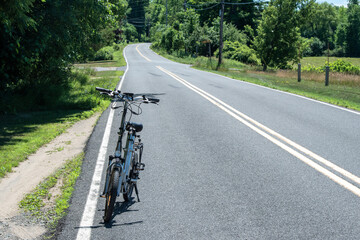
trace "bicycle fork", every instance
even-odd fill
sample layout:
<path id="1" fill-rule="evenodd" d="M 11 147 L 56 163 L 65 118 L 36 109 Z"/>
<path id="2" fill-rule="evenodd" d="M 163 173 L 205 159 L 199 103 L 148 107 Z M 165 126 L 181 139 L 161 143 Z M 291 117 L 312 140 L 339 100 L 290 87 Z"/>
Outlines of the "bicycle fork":
<path id="1" fill-rule="evenodd" d="M 122 160 L 114 158 L 111 154 L 109 157 L 109 161 L 108 166 L 106 172 L 106 176 L 104 188 L 103 193 L 99 196 L 102 198 L 106 198 L 106 193 L 108 193 L 109 189 L 110 182 L 111 178 L 111 174 L 112 174 L 114 168 L 117 168 L 120 174 L 122 173 L 122 166 L 118 163 Z M 120 180 L 121 178 L 121 174 L 119 179 Z M 116 159 L 115 161 L 112 160 Z M 120 182 L 119 182 L 120 184 L 122 183 Z"/>

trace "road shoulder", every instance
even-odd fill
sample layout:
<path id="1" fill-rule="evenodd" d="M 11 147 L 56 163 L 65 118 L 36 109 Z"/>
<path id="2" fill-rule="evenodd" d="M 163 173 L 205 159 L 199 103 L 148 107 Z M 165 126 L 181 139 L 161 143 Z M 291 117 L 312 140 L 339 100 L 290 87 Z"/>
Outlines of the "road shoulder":
<path id="1" fill-rule="evenodd" d="M 19 203 L 27 193 L 29 193 L 43 180 L 65 164 L 66 160 L 70 159 L 82 153 L 97 121 L 100 114 L 98 113 L 87 119 L 83 120 L 76 123 L 64 133 L 59 136 L 49 143 L 40 148 L 37 152 L 29 156 L 27 160 L 23 162 L 4 178 L 0 180 L 0 239 L 36 239 L 42 235 L 46 231 L 45 227 L 32 223 L 29 219 L 25 219 L 24 215 L 18 207 Z"/>

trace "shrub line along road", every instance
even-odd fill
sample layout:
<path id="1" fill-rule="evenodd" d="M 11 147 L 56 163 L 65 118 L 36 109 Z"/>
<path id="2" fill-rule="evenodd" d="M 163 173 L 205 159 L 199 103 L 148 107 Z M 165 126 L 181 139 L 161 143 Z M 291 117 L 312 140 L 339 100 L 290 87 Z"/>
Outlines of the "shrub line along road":
<path id="1" fill-rule="evenodd" d="M 105 200 L 97 197 L 102 190 L 105 170 L 101 163 L 115 148 L 116 134 L 120 119 L 119 111 L 106 110 L 100 119 L 87 145 L 83 168 L 75 189 L 68 215 L 64 220 L 58 239 L 239 239 L 357 239 L 360 234 L 360 168 L 359 163 L 360 117 L 359 113 L 278 91 L 192 69 L 188 66 L 172 62 L 159 56 L 149 49 L 149 43 L 126 46 L 124 51 L 127 58 L 128 67 L 120 87 L 122 91 L 135 92 L 166 93 L 160 97 L 160 105 L 142 105 L 143 115 L 133 116 L 132 121 L 144 123 L 144 130 L 140 134 L 144 143 L 144 160 L 146 167 L 140 176 L 139 187 L 141 202 L 124 203 L 121 197 L 117 200 L 113 222 L 106 225 L 102 222 Z"/>

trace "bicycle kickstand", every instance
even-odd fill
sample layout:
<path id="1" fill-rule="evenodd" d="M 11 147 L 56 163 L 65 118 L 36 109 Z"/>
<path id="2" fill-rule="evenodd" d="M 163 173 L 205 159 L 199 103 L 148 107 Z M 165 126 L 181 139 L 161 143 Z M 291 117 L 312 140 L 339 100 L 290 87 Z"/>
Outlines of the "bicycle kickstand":
<path id="1" fill-rule="evenodd" d="M 135 190 L 137 197 L 138 202 L 140 202 L 138 189 L 137 186 L 137 184 L 135 184 Z"/>

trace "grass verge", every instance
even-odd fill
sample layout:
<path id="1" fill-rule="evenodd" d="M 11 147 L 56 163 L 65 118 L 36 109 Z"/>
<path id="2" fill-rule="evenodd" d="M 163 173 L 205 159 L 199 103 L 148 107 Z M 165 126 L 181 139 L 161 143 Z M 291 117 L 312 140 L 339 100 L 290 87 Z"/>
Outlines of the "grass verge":
<path id="1" fill-rule="evenodd" d="M 52 238 L 55 232 L 58 221 L 66 215 L 66 211 L 69 206 L 69 201 L 73 192 L 75 183 L 81 171 L 81 167 L 84 154 L 82 153 L 72 159 L 67 161 L 65 165 L 38 185 L 32 193 L 26 195 L 19 205 L 23 210 L 40 221 L 44 222 L 48 230 L 44 238 Z"/>
<path id="2" fill-rule="evenodd" d="M 96 86 L 107 88 L 114 89 L 119 81 L 119 77 L 123 74 L 123 71 L 96 72 L 85 65 L 82 69 L 74 68 L 73 73 L 73 79 L 71 83 L 71 91 L 60 99 L 61 107 L 57 110 L 53 110 L 12 114 L 4 115 L 0 115 L 0 178 L 3 177 L 21 162 L 43 145 L 49 142 L 62 133 L 76 122 L 80 120 L 88 118 L 96 112 L 103 111 L 109 104 L 109 99 L 99 94 L 95 89 Z M 116 65 L 126 64 L 122 54 L 122 48 L 120 50 L 114 53 Z"/>
<path id="3" fill-rule="evenodd" d="M 242 63 L 236 61 L 225 59 L 219 70 L 216 70 L 217 63 L 217 59 L 213 58 L 211 59 L 203 57 L 194 58 L 190 57 L 181 58 L 175 55 L 171 55 L 161 50 L 153 49 L 157 53 L 170 60 L 191 65 L 197 69 L 211 72 L 231 78 L 256 84 L 271 88 L 304 96 L 321 101 L 360 111 L 360 77 L 358 76 L 350 75 L 333 73 L 330 77 L 330 85 L 325 87 L 324 83 L 325 75 L 316 73 L 309 74 L 303 73 L 302 81 L 299 83 L 297 80 L 297 73 L 291 70 L 285 71 L 280 71 L 272 70 L 265 72 L 263 72 L 257 67 L 248 66 Z M 314 61 L 321 61 L 324 59 L 316 60 Z M 309 62 L 311 60 L 305 59 Z"/>

